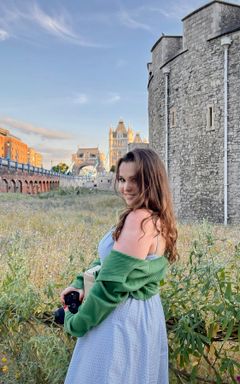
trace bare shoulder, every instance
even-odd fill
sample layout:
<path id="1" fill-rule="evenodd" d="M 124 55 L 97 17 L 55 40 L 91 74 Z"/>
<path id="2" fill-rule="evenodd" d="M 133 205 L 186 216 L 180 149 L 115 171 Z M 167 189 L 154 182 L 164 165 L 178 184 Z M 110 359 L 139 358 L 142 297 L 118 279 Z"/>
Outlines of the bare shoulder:
<path id="1" fill-rule="evenodd" d="M 149 210 L 145 209 L 137 209 L 137 210 L 130 212 L 125 221 L 123 229 L 124 230 L 134 229 L 138 231 L 142 230 L 142 226 L 144 231 L 145 232 L 152 232 L 154 229 L 154 225 L 151 217 L 151 213 Z"/>
<path id="2" fill-rule="evenodd" d="M 153 240 L 154 232 L 154 226 L 151 217 L 151 212 L 145 209 L 140 209 L 130 212 L 126 219 L 120 235 L 118 239 L 114 244 L 113 249 L 141 259 L 145 259 L 148 254 Z M 143 220 L 144 221 L 143 228 L 142 225 Z"/>

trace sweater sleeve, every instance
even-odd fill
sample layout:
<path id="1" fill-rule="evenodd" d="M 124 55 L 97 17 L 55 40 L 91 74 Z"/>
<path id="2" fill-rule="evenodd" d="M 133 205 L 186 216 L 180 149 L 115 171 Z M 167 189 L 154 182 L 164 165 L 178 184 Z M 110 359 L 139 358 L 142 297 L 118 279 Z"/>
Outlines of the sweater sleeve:
<path id="1" fill-rule="evenodd" d="M 128 298 L 129 293 L 123 285 L 123 282 L 126 281 L 127 276 L 134 265 L 134 264 L 130 266 L 125 263 L 121 264 L 117 259 L 114 251 L 112 250 L 108 256 L 106 257 L 96 280 L 88 295 L 79 308 L 77 313 L 73 314 L 69 311 L 65 311 L 64 325 L 64 329 L 73 336 L 81 337 L 88 331 L 102 322 L 118 305 L 120 303 Z"/>
<path id="2" fill-rule="evenodd" d="M 120 303 L 128 298 L 129 293 L 123 291 L 119 285 L 121 286 L 121 283 L 115 282 L 117 283 L 112 282 L 96 281 L 93 286 L 88 295 L 86 299 L 80 306 L 77 313 L 73 314 L 69 311 L 65 311 L 64 329 L 73 336 L 80 337 L 84 335 L 88 331 L 95 326 L 101 323 L 118 305 Z"/>
<path id="3" fill-rule="evenodd" d="M 78 289 L 84 289 L 84 284 L 83 273 L 81 272 L 80 274 L 76 276 L 75 280 L 69 285 L 72 287 Z M 98 265 L 101 265 L 101 262 L 99 258 L 97 258 L 91 263 L 90 264 L 87 269 L 93 268 L 94 267 Z"/>

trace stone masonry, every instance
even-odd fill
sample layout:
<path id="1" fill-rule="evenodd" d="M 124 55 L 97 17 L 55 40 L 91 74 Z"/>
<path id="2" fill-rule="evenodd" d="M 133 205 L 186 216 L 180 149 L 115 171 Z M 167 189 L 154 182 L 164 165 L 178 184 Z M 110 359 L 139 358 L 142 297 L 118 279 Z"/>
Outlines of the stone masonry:
<path id="1" fill-rule="evenodd" d="M 157 151 L 163 160 L 165 160 L 166 148 L 166 123 L 168 128 L 168 158 L 167 165 L 177 217 L 180 221 L 189 222 L 207 219 L 212 222 L 224 223 L 224 47 L 221 43 L 224 36 L 232 39 L 228 49 L 228 119 L 227 123 L 228 135 L 228 162 L 227 167 L 228 181 L 227 190 L 228 212 L 228 224 L 240 223 L 240 89 L 240 6 L 222 1 L 213 1 L 186 16 L 183 20 L 183 36 L 162 36 L 152 48 L 152 62 L 148 64 L 149 78 L 148 88 L 149 94 L 149 136 L 150 146 Z M 166 80 L 168 85 L 167 99 L 166 98 Z M 167 117 L 165 114 L 167 100 Z"/>

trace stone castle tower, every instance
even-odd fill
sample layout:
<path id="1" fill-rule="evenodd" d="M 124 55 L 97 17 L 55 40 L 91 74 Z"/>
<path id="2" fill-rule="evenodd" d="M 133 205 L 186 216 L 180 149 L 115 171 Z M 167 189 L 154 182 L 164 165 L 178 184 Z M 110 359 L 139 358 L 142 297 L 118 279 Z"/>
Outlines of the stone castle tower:
<path id="1" fill-rule="evenodd" d="M 143 142 L 139 133 L 136 133 L 135 137 L 134 135 L 134 131 L 130 128 L 127 129 L 125 125 L 123 120 L 119 120 L 117 127 L 115 130 L 111 128 L 110 127 L 109 134 L 109 166 L 110 168 L 117 163 L 118 159 L 128 152 L 128 146 L 131 142 L 132 143 L 138 144 Z"/>
<path id="2" fill-rule="evenodd" d="M 233 4 L 222 1 L 212 1 L 183 18 L 183 36 L 162 36 L 155 44 L 152 49 L 152 62 L 148 64 L 149 80 L 148 86 L 149 96 L 149 138 L 150 144 L 160 155 L 165 162 L 171 184 L 177 218 L 183 221 L 193 221 L 205 218 L 218 223 L 240 223 L 240 62 L 240 5 Z"/>

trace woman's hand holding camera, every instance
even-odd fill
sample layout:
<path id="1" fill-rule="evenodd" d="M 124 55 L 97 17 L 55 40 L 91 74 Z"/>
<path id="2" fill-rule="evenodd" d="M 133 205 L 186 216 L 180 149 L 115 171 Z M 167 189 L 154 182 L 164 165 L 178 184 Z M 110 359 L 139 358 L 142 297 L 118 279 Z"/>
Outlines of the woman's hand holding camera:
<path id="1" fill-rule="evenodd" d="M 70 287 L 65 288 L 61 293 L 60 295 L 61 301 L 64 305 L 64 309 L 65 311 L 68 310 L 68 306 L 65 303 L 65 301 L 64 296 L 68 294 L 69 293 L 74 291 L 79 293 L 79 300 L 81 303 L 84 297 L 84 290 L 82 289 L 77 289 L 73 287 L 70 286 Z"/>

